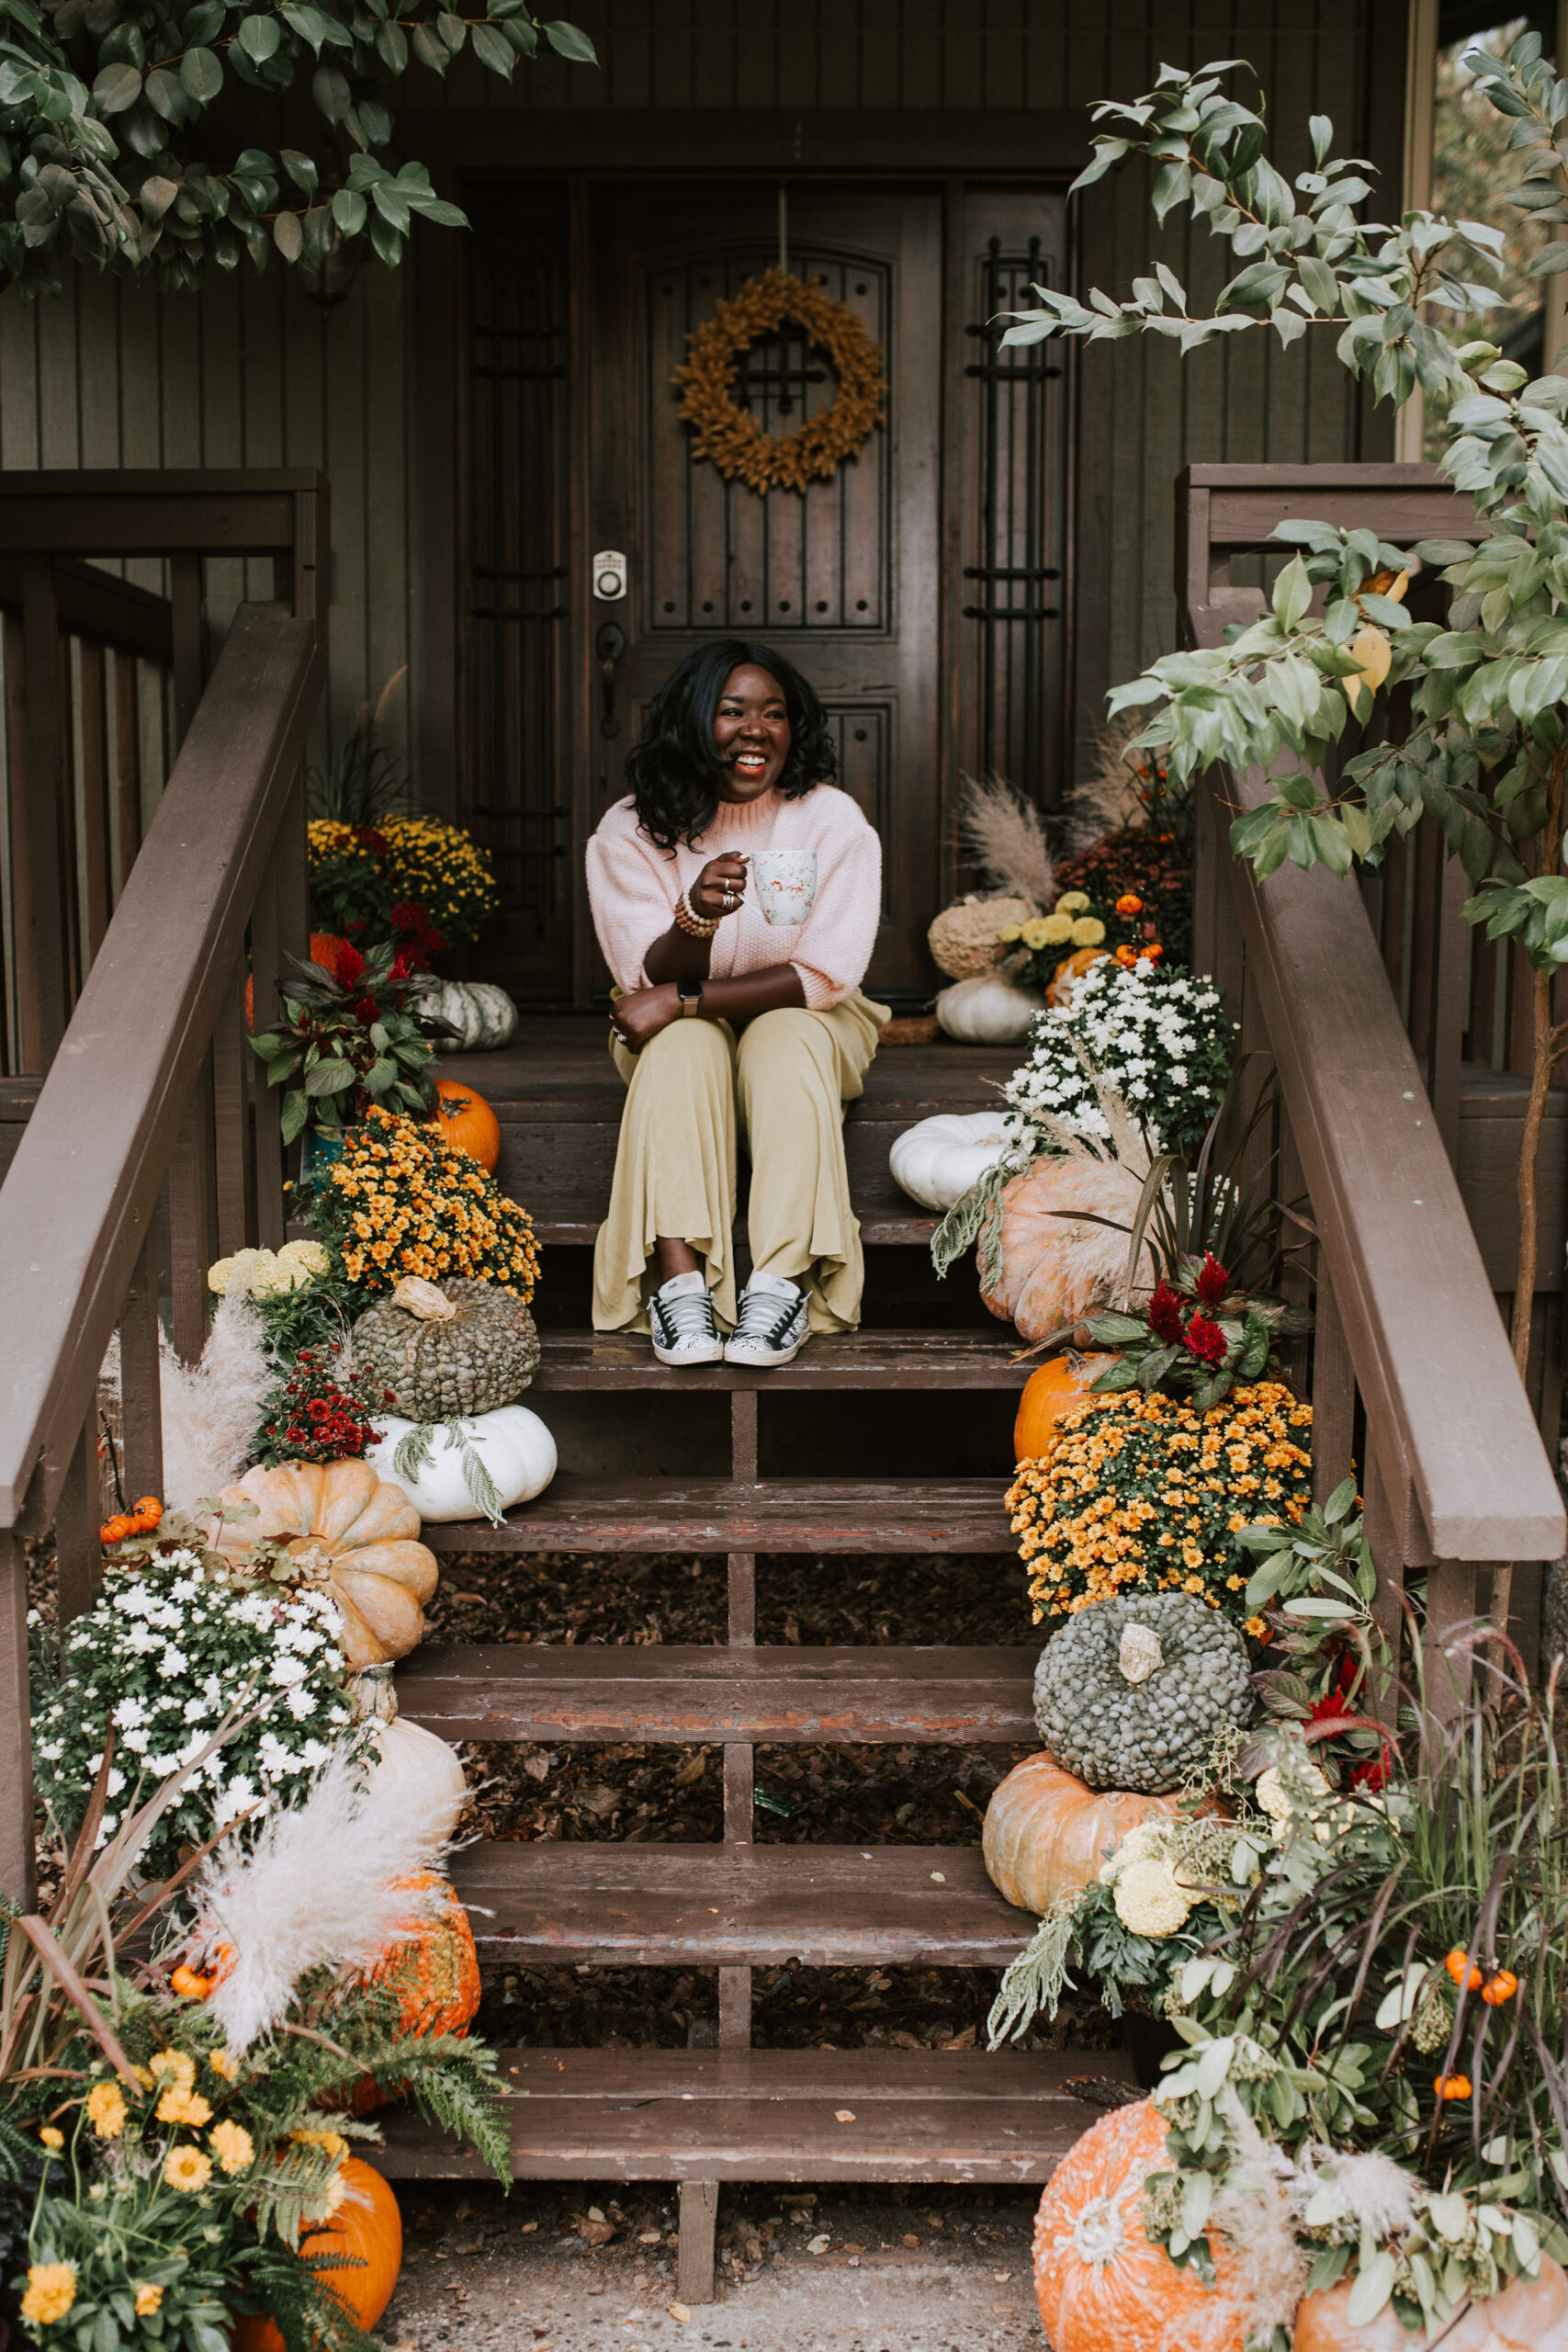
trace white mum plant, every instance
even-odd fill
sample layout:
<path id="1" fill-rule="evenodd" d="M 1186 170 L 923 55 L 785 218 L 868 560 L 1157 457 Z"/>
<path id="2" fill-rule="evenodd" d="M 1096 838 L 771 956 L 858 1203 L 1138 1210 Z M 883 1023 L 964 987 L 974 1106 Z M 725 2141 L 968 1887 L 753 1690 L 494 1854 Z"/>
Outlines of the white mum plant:
<path id="1" fill-rule="evenodd" d="M 292 1593 L 235 1578 L 211 1553 L 184 1540 L 160 1543 L 130 1566 L 110 1570 L 97 1602 L 65 1634 L 59 1682 L 35 1690 L 33 1753 L 36 1784 L 54 1821 L 68 1834 L 80 1825 L 112 1731 L 113 1751 L 99 1845 L 113 1835 L 129 1806 L 197 1756 L 226 1717 L 240 1710 L 242 1724 L 192 1776 L 179 1802 L 164 1815 L 147 1847 L 142 1864 L 151 1877 L 173 1871 L 181 1854 L 243 1815 L 256 1820 L 300 1797 L 353 1727 L 346 1669 L 338 1643 L 341 1614 L 327 1593 L 307 1589 Z"/>

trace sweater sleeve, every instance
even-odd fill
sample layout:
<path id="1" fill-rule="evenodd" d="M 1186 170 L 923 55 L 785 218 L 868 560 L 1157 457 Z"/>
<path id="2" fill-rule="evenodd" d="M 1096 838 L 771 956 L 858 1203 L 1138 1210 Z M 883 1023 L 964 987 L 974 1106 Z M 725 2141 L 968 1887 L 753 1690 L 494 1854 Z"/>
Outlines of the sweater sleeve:
<path id="1" fill-rule="evenodd" d="M 801 978 L 807 1010 L 827 1011 L 860 985 L 874 951 L 881 910 L 881 846 L 878 835 L 854 802 L 844 794 L 842 809 L 818 842 L 817 890 L 812 910 L 801 931 L 791 959 Z"/>
<path id="2" fill-rule="evenodd" d="M 631 831 L 615 823 L 614 810 L 589 839 L 586 850 L 586 875 L 592 913 L 598 942 L 615 980 L 623 990 L 633 991 L 649 985 L 643 965 L 648 948 L 669 929 L 678 891 L 675 858 L 650 849 Z M 668 886 L 662 868 L 668 866 Z"/>

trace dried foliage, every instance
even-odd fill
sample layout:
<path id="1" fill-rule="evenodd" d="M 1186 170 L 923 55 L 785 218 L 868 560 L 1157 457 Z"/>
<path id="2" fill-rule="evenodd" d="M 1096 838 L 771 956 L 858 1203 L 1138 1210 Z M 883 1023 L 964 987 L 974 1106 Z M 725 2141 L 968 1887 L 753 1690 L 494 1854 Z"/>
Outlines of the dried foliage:
<path id="1" fill-rule="evenodd" d="M 991 889 L 1026 900 L 1036 909 L 1049 907 L 1055 895 L 1053 862 L 1042 811 L 1000 776 L 979 777 L 964 774 L 961 776 L 958 821 L 961 844 Z"/>
<path id="2" fill-rule="evenodd" d="M 776 487 L 803 492 L 812 479 L 828 479 L 856 455 L 884 417 L 886 389 L 881 351 L 848 307 L 791 274 L 770 266 L 759 279 L 747 279 L 735 298 L 716 303 L 713 316 L 690 337 L 692 354 L 670 379 L 682 396 L 680 415 L 694 428 L 693 455 L 712 461 L 726 479 L 739 479 L 759 493 Z M 840 387 L 831 403 L 785 435 L 771 435 L 752 415 L 736 406 L 729 396 L 739 356 L 757 339 L 776 334 L 787 322 L 795 322 L 832 363 Z"/>

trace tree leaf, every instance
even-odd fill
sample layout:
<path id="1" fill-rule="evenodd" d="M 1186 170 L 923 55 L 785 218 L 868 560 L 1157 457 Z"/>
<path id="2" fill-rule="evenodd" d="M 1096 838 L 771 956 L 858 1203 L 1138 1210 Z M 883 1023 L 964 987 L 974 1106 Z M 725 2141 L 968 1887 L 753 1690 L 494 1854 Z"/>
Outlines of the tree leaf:
<path id="1" fill-rule="evenodd" d="M 133 65 L 124 62 L 107 66 L 96 77 L 92 90 L 93 102 L 101 115 L 107 116 L 125 111 L 137 102 L 142 92 L 142 74 Z"/>
<path id="2" fill-rule="evenodd" d="M 196 47 L 186 51 L 180 62 L 179 77 L 186 95 L 198 105 L 208 104 L 217 96 L 222 86 L 224 75 L 221 62 L 213 51 L 204 47 Z"/>
<path id="3" fill-rule="evenodd" d="M 484 23 L 476 23 L 471 29 L 472 43 L 476 54 L 486 67 L 510 80 L 516 62 L 516 51 L 499 29 Z"/>
<path id="4" fill-rule="evenodd" d="M 296 263 L 300 259 L 303 250 L 303 232 L 299 216 L 292 210 L 283 210 L 274 216 L 273 235 L 276 247 L 286 262 Z"/>
<path id="5" fill-rule="evenodd" d="M 282 31 L 276 16 L 252 15 L 242 19 L 235 36 L 238 44 L 254 63 L 262 63 L 276 53 L 282 42 Z"/>
<path id="6" fill-rule="evenodd" d="M 550 47 L 570 62 L 597 65 L 598 62 L 596 51 L 590 37 L 574 25 L 565 20 L 546 20 L 541 28 Z"/>

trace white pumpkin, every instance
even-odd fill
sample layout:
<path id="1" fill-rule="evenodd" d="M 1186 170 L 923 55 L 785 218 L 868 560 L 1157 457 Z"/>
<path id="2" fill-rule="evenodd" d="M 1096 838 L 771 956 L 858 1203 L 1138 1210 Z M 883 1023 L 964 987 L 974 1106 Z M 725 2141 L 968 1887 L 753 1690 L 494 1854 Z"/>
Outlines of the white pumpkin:
<path id="1" fill-rule="evenodd" d="M 554 1438 L 538 1416 L 525 1407 L 512 1404 L 481 1415 L 421 1425 L 390 1414 L 385 1417 L 384 1433 L 365 1456 L 382 1478 L 400 1487 L 425 1522 L 444 1523 L 492 1516 L 542 1493 L 556 1474 L 558 1457 Z M 493 1510 L 484 1492 L 486 1476 L 493 1492 Z"/>
<path id="2" fill-rule="evenodd" d="M 431 1732 L 399 1716 L 378 1724 L 371 1742 L 375 1754 L 367 1774 L 378 1798 L 391 1789 L 399 1797 L 398 1812 L 425 1832 L 432 1846 L 445 1845 L 453 1836 L 468 1794 L 462 1762 L 453 1748 Z"/>
<path id="3" fill-rule="evenodd" d="M 936 999 L 936 1016 L 943 1033 L 960 1042 L 991 1046 L 1013 1046 L 1026 1039 L 1035 1015 L 1045 1008 L 1043 992 L 1019 986 L 995 971 L 963 979 L 940 992 Z"/>
<path id="4" fill-rule="evenodd" d="M 925 1208 L 945 1213 L 998 1161 L 1008 1146 L 1003 1114 L 996 1110 L 966 1114 L 938 1114 L 919 1122 L 896 1137 L 889 1157 L 890 1173 L 902 1191 Z"/>
<path id="5" fill-rule="evenodd" d="M 450 1053 L 497 1048 L 508 1043 L 517 1029 L 518 1009 L 506 992 L 496 984 L 451 980 L 425 975 L 412 999 L 416 1012 L 450 1023 L 458 1033 L 456 1037 L 440 1036 L 434 1041 L 437 1051 Z"/>

